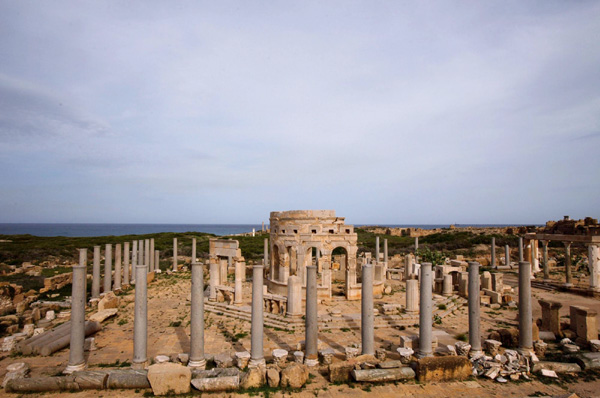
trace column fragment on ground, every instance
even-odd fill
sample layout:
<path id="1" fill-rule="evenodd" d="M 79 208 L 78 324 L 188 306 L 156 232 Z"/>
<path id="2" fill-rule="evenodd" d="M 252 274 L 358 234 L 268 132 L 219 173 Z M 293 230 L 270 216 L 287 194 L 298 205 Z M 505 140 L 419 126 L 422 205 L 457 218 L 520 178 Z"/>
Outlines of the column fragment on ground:
<path id="1" fill-rule="evenodd" d="M 265 360 L 263 350 L 263 274 L 264 266 L 257 264 L 253 266 L 252 302 L 251 325 L 251 357 L 249 366 L 254 367 L 261 367 L 265 366 Z"/>
<path id="2" fill-rule="evenodd" d="M 115 247 L 115 264 L 114 285 L 114 289 L 116 290 L 120 290 L 121 288 L 121 282 L 122 274 L 121 276 L 122 264 L 122 251 L 121 244 L 116 244 Z"/>
<path id="3" fill-rule="evenodd" d="M 137 369 L 144 368 L 147 363 L 147 266 L 143 265 L 138 265 L 135 267 L 136 275 L 135 297 L 134 320 L 134 346 L 132 367 Z"/>
<path id="4" fill-rule="evenodd" d="M 86 365 L 84 354 L 85 328 L 85 312 L 86 290 L 87 249 L 79 249 L 79 266 L 73 266 L 72 287 L 72 294 L 70 328 L 70 347 L 68 364 L 64 372 L 68 374 L 77 371 L 83 370 Z"/>
<path id="5" fill-rule="evenodd" d="M 519 352 L 525 355 L 529 355 L 533 349 L 532 332 L 532 308 L 531 285 L 531 266 L 529 262 L 521 261 L 519 264 L 519 281 L 518 285 L 519 307 L 519 312 L 518 316 L 519 322 L 519 343 L 518 348 Z"/>
<path id="6" fill-rule="evenodd" d="M 93 258 L 92 281 L 92 287 L 91 298 L 96 299 L 100 297 L 100 281 L 101 275 L 100 254 L 101 246 L 94 246 Z"/>
<path id="7" fill-rule="evenodd" d="M 318 365 L 318 325 L 317 302 L 317 266 L 306 266 L 306 276 L 307 280 L 306 287 L 306 303 L 305 326 L 305 364 L 308 366 L 314 366 Z"/>
<path id="8" fill-rule="evenodd" d="M 482 351 L 481 343 L 480 322 L 480 283 L 479 268 L 480 264 L 477 262 L 469 262 L 468 298 L 469 320 L 469 343 L 471 346 L 471 355 L 480 354 Z"/>
<path id="9" fill-rule="evenodd" d="M 361 326 L 362 348 L 362 355 L 375 355 L 374 342 L 374 322 L 373 299 L 373 264 L 367 264 L 362 267 L 362 281 L 361 304 Z"/>
<path id="10" fill-rule="evenodd" d="M 419 329 L 419 349 L 417 355 L 417 357 L 421 358 L 433 355 L 432 344 L 432 263 L 422 263 L 420 270 L 420 306 Z"/>
<path id="11" fill-rule="evenodd" d="M 104 293 L 107 293 L 112 290 L 112 244 L 106 244 L 105 248 L 105 252 L 104 287 Z"/>
<path id="12" fill-rule="evenodd" d="M 203 269 L 203 265 L 195 262 L 192 258 L 192 269 L 191 316 L 190 355 L 188 365 L 190 367 L 200 368 L 204 369 L 206 364 L 204 353 L 204 318 Z"/>

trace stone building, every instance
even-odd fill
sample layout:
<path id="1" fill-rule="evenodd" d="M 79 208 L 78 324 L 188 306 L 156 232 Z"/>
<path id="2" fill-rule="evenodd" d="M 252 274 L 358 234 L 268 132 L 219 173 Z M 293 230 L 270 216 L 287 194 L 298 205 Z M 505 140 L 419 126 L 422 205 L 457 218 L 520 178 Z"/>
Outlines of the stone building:
<path id="1" fill-rule="evenodd" d="M 318 298 L 330 298 L 335 291 L 331 287 L 343 283 L 343 289 L 340 293 L 353 300 L 361 297 L 360 271 L 357 267 L 357 236 L 352 225 L 346 225 L 343 217 L 337 217 L 334 210 L 306 210 L 300 211 L 270 212 L 270 233 L 268 274 L 266 280 L 268 291 L 274 294 L 287 296 L 288 278 L 295 275 L 299 277 L 304 291 L 306 284 L 306 266 L 317 265 Z M 381 294 L 383 287 L 383 276 L 374 280 L 374 295 Z M 375 275 L 385 275 L 384 271 L 380 270 Z M 383 269 L 384 264 L 374 264 Z"/>

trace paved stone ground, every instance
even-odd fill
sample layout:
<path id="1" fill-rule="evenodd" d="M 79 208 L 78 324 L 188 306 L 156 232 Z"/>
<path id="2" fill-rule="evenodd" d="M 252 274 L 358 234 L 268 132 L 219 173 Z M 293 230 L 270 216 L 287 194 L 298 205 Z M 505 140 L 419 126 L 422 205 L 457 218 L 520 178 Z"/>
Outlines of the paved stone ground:
<path id="1" fill-rule="evenodd" d="M 494 397 L 498 396 L 515 397 L 554 395 L 568 392 L 576 392 L 582 397 L 600 397 L 600 382 L 594 381 L 560 385 L 545 385 L 538 381 L 502 384 L 482 379 L 464 382 L 419 384 L 415 382 L 374 386 L 354 385 L 329 385 L 325 377 L 314 370 L 315 377 L 306 389 L 292 395 L 302 397 L 314 397 L 365 396 L 375 393 L 382 397 Z M 189 303 L 190 272 L 183 272 L 170 276 L 162 275 L 149 286 L 148 323 L 148 359 L 160 354 L 170 355 L 189 351 Z M 133 348 L 133 290 L 122 294 L 118 316 L 104 323 L 104 329 L 96 335 L 97 350 L 88 354 L 88 363 L 90 369 L 131 361 Z M 250 323 L 206 312 L 205 351 L 209 354 L 246 350 L 250 350 Z M 63 350 L 49 357 L 4 358 L 0 360 L 0 377 L 4 375 L 7 364 L 19 361 L 28 362 L 32 368 L 31 376 L 56 375 L 64 369 L 68 360 L 68 350 Z M 457 334 L 466 332 L 468 327 L 466 307 L 462 307 L 443 319 L 435 330 L 441 343 L 452 344 Z M 304 337 L 304 332 L 289 332 L 266 327 L 265 332 L 265 354 L 268 358 L 274 348 L 283 348 L 291 352 Z M 319 338 L 324 347 L 328 346 L 339 352 L 338 358 L 342 359 L 343 347 L 360 342 L 360 330 L 333 330 L 319 332 Z M 501 324 L 516 326 L 517 311 L 506 309 L 493 311 L 482 306 L 482 334 Z M 600 310 L 600 300 L 567 294 L 533 289 L 535 298 L 551 298 L 566 303 L 560 315 L 568 315 L 568 304 L 585 305 Z M 402 334 L 417 334 L 418 328 L 408 327 L 404 330 L 393 328 L 379 328 L 375 330 L 377 348 L 391 345 L 394 351 Z M 339 308 L 343 314 L 360 314 L 360 301 L 351 302 L 334 300 L 319 304 L 319 314 L 325 314 L 332 308 Z M 68 397 L 86 397 L 109 396 L 137 397 L 143 395 L 143 391 L 90 391 L 78 393 L 69 393 Z M 395 285 L 394 294 L 375 302 L 404 303 L 403 283 L 391 282 Z M 541 316 L 540 307 L 534 299 L 534 318 Z M 208 394 L 208 396 L 250 396 L 231 394 Z M 270 396 L 286 396 L 291 394 L 276 392 Z M 511 277 L 506 275 L 506 283 L 512 283 Z M 250 292 L 250 285 L 245 285 L 245 291 Z M 250 298 L 248 293 L 245 298 L 248 306 Z M 396 358 L 395 353 L 389 353 L 390 358 Z M 0 396 L 12 396 L 1 391 Z M 50 396 L 60 396 L 60 394 L 44 394 Z"/>

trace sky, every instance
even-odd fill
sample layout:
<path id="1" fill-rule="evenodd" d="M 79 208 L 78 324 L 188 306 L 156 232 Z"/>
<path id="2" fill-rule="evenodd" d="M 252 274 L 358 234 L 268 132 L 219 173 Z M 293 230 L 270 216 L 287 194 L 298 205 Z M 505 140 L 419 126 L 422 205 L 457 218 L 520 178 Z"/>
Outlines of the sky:
<path id="1" fill-rule="evenodd" d="M 270 211 L 332 208 L 350 224 L 542 223 L 569 215 L 573 218 L 600 217 L 600 1 L 412 1 L 26 1 L 0 0 L 0 222 L 134 223 L 267 223 Z"/>

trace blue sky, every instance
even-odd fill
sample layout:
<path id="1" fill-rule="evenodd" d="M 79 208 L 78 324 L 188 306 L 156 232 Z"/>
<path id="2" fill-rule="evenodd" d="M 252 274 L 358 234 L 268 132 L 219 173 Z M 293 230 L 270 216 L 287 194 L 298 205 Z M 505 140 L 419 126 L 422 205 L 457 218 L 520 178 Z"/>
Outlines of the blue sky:
<path id="1" fill-rule="evenodd" d="M 507 1 L 485 2 L 310 1 L 164 2 L 140 1 L 0 1 L 0 222 L 258 223 L 268 220 L 269 211 L 300 209 L 334 209 L 350 223 L 540 223 L 569 214 L 572 218 L 597 217 L 600 185 L 600 2 Z"/>

